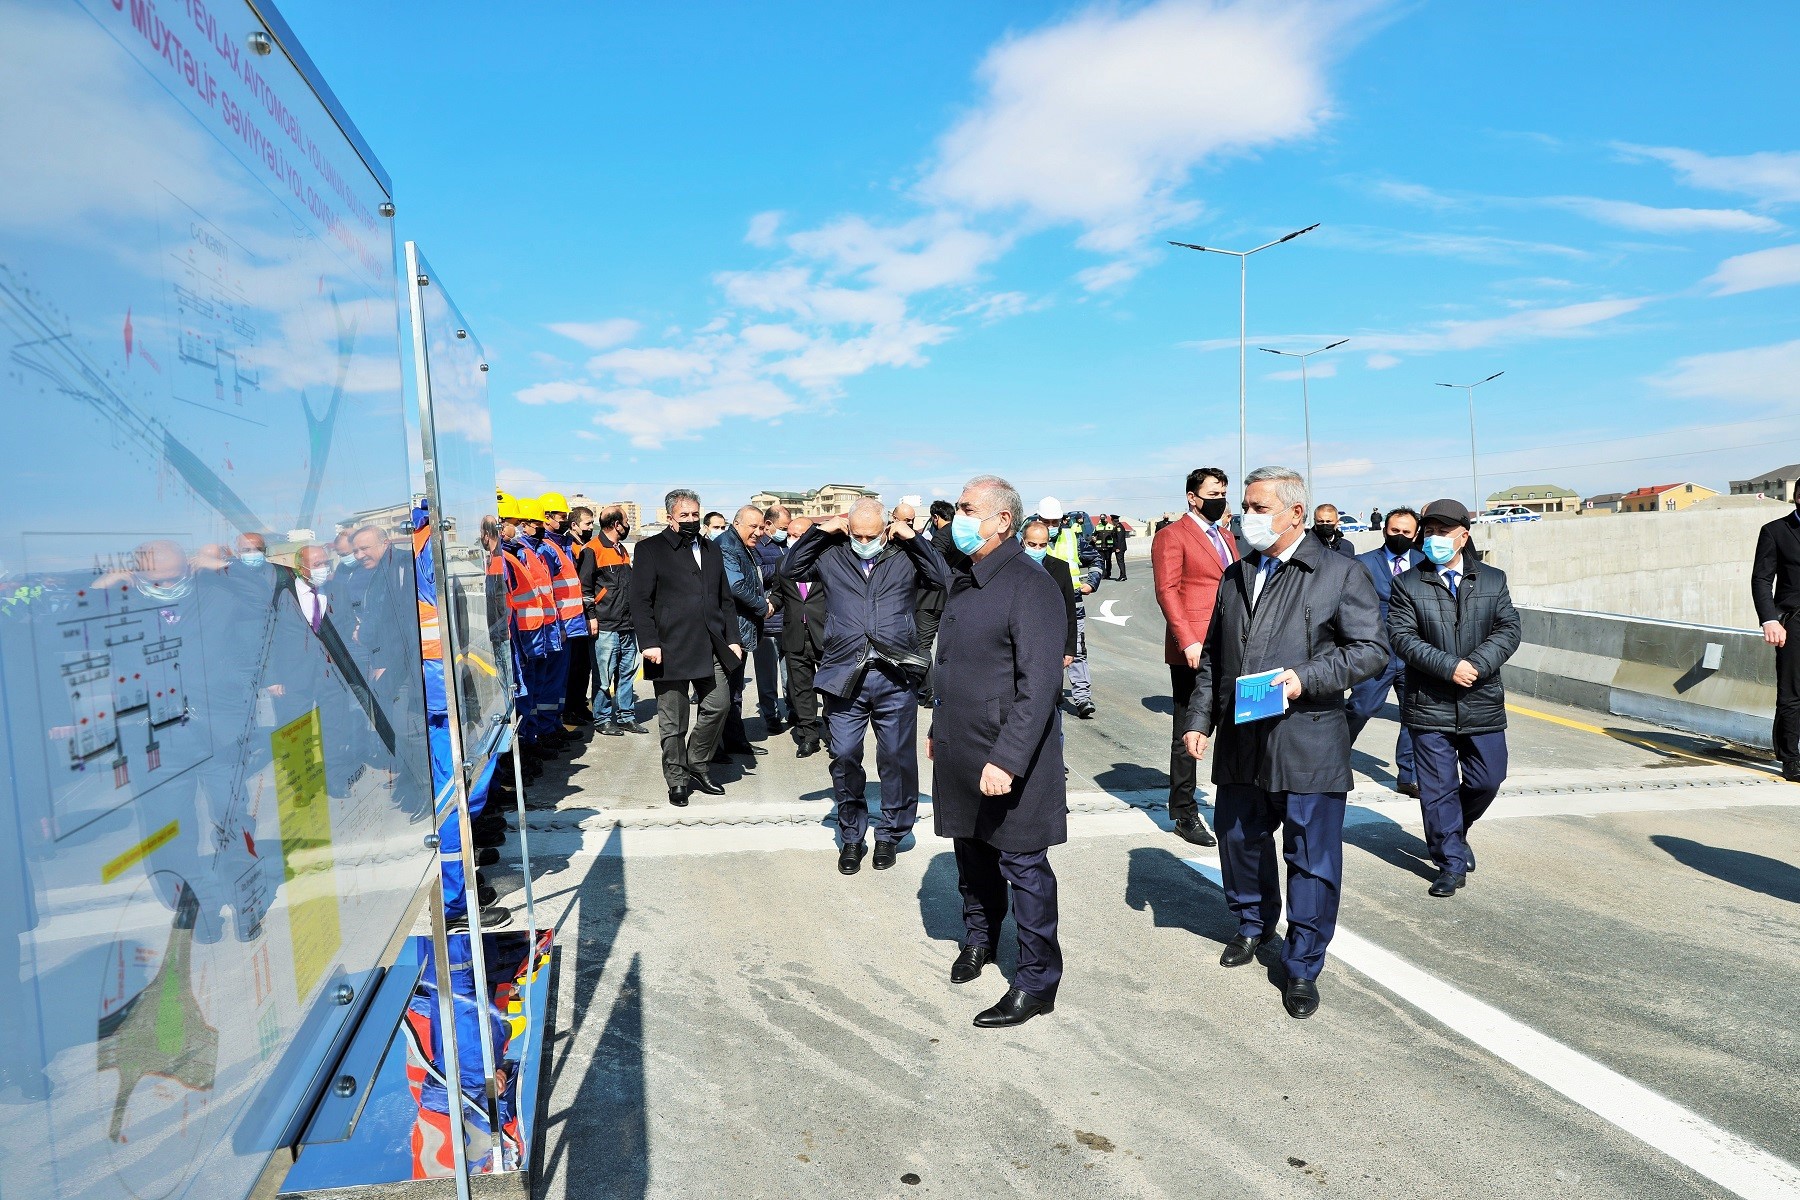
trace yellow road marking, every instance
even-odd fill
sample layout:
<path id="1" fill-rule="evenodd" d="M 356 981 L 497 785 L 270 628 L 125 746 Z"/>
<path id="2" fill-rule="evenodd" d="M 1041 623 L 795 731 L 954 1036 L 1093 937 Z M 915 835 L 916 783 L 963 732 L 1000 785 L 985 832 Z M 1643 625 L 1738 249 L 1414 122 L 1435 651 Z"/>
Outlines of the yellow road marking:
<path id="1" fill-rule="evenodd" d="M 1531 717 L 1559 726 L 1603 736 L 1642 748 L 1698 762 L 1755 770 L 1762 769 L 1740 761 L 1690 752 L 1665 741 L 1641 734 L 1609 729 L 1589 723 L 1508 703 L 1505 707 L 1510 712 Z"/>

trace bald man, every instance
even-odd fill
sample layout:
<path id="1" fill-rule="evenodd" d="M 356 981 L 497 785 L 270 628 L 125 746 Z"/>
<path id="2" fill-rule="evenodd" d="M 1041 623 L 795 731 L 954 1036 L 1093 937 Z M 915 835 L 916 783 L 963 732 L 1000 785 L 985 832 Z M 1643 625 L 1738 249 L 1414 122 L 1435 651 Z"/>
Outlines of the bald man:
<path id="1" fill-rule="evenodd" d="M 751 655 L 762 639 L 764 624 L 773 612 L 764 570 L 756 551 L 764 531 L 763 509 L 747 504 L 738 509 L 733 520 L 715 540 L 723 556 L 726 579 L 734 604 L 740 645 Z M 743 720 L 742 711 L 748 657 L 739 660 L 730 672 L 731 702 L 726 718 L 723 737 L 713 762 L 728 762 L 733 754 L 749 759 L 745 771 L 754 770 L 754 756 L 767 753 L 766 748 L 750 742 Z"/>

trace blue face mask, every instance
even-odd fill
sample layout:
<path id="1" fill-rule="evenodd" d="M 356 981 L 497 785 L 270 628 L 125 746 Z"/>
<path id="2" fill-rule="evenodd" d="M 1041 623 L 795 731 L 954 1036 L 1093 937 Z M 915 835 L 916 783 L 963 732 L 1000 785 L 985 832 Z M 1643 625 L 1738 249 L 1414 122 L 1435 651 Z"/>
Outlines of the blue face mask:
<path id="1" fill-rule="evenodd" d="M 850 544 L 852 549 L 861 559 L 868 560 L 875 558 L 881 551 L 884 545 L 883 540 L 878 537 L 870 541 L 864 542 L 851 537 Z"/>
<path id="2" fill-rule="evenodd" d="M 1045 560 L 1048 551 L 1048 547 L 1035 548 L 1027 546 L 1024 552 L 1035 561 L 1041 563 Z"/>
<path id="3" fill-rule="evenodd" d="M 266 561 L 266 556 L 263 551 L 242 551 L 238 556 L 240 561 L 245 565 L 251 567 L 261 567 Z"/>
<path id="4" fill-rule="evenodd" d="M 981 521 L 967 514 L 957 513 L 951 523 L 951 533 L 953 542 L 962 553 L 972 556 L 986 540 L 979 532 Z"/>
<path id="5" fill-rule="evenodd" d="M 1429 535 L 1424 539 L 1423 552 L 1427 559 L 1435 565 L 1443 566 L 1456 557 L 1457 552 L 1455 544 L 1449 535 Z"/>

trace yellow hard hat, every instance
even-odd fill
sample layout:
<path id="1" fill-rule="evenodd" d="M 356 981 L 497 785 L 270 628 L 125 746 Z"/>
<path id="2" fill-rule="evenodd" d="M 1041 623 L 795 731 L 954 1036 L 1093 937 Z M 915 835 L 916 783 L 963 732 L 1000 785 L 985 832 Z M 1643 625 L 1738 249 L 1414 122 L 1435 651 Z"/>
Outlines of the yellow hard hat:
<path id="1" fill-rule="evenodd" d="M 545 512 L 554 511 L 567 513 L 570 509 L 569 501 L 564 494 L 557 492 L 545 492 L 536 499 Z"/>
<path id="2" fill-rule="evenodd" d="M 504 492 L 497 492 L 496 515 L 502 519 L 513 520 L 519 518 L 519 504 L 515 498 Z"/>
<path id="3" fill-rule="evenodd" d="M 542 522 L 545 518 L 545 509 L 540 500 L 527 497 L 516 498 L 514 502 L 518 519 L 538 521 Z"/>

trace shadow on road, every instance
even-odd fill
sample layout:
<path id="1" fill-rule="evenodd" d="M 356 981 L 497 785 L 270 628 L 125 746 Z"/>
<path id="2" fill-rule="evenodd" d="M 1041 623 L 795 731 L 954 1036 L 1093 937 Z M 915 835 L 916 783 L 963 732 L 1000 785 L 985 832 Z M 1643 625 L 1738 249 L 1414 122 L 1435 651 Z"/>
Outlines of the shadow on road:
<path id="1" fill-rule="evenodd" d="M 917 893 L 922 922 L 927 936 L 935 940 L 960 943 L 965 933 L 962 912 L 962 899 L 958 886 L 958 876 L 954 854 L 945 850 L 935 855 L 927 865 Z"/>
<path id="2" fill-rule="evenodd" d="M 1729 884 L 1791 903 L 1800 904 L 1800 869 L 1788 863 L 1751 852 L 1712 846 L 1675 836 L 1653 835 L 1650 841 L 1683 865 Z"/>
<path id="3" fill-rule="evenodd" d="M 1141 698 L 1142 707 L 1152 712 L 1172 716 L 1175 710 L 1173 698 L 1169 696 L 1154 695 Z"/>
<path id="4" fill-rule="evenodd" d="M 1149 847 L 1130 850 L 1124 902 L 1135 911 L 1150 911 L 1155 927 L 1182 929 L 1221 946 L 1235 936 L 1237 927 L 1219 889 L 1191 869 L 1175 854 L 1160 848 Z"/>
<path id="5" fill-rule="evenodd" d="M 1424 840 L 1385 816 L 1367 809 L 1355 809 L 1357 820 L 1345 826 L 1344 840 L 1390 864 L 1426 880 L 1434 879 L 1438 871 Z"/>

